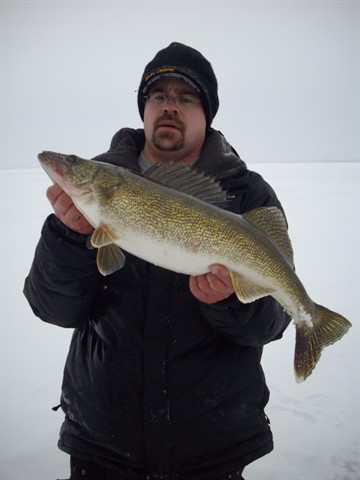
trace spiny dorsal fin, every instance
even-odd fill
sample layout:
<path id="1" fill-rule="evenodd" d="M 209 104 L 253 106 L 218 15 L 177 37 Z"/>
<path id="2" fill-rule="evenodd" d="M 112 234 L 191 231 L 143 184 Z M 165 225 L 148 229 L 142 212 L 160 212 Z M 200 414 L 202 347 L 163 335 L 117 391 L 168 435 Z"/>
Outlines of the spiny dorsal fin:
<path id="1" fill-rule="evenodd" d="M 259 229 L 263 231 L 267 236 L 269 236 L 283 254 L 293 268 L 294 268 L 294 257 L 292 245 L 288 234 L 286 220 L 281 210 L 276 207 L 261 207 L 242 214 L 243 217 Z"/>
<path id="2" fill-rule="evenodd" d="M 168 187 L 182 192 L 200 199 L 208 203 L 221 207 L 226 207 L 228 203 L 227 192 L 220 187 L 220 182 L 214 178 L 207 175 L 180 162 L 171 162 L 163 164 L 156 164 L 152 166 L 146 171 L 144 175 L 151 180 Z"/>

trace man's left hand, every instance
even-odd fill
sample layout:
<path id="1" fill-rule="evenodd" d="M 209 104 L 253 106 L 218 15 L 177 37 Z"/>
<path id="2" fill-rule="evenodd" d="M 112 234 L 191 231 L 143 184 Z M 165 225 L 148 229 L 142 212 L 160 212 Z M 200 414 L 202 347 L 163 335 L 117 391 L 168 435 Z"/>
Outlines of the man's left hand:
<path id="1" fill-rule="evenodd" d="M 210 265 L 210 272 L 199 276 L 190 276 L 189 285 L 190 290 L 197 299 L 207 304 L 210 304 L 218 302 L 227 298 L 233 294 L 234 290 L 228 270 L 223 266 L 218 264 Z"/>

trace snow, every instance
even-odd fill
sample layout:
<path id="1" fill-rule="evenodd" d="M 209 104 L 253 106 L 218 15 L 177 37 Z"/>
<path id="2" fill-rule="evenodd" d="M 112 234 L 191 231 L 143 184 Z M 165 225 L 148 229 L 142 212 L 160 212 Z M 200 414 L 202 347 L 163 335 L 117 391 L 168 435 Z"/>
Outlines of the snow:
<path id="1" fill-rule="evenodd" d="M 288 218 L 298 274 L 313 300 L 339 312 L 350 320 L 353 326 L 340 342 L 325 349 L 317 367 L 309 378 L 301 384 L 296 384 L 292 366 L 295 330 L 291 324 L 281 340 L 265 347 L 263 364 L 271 394 L 266 414 L 270 417 L 275 443 L 275 451 L 248 466 L 244 473 L 246 480 L 359 480 L 359 290 L 359 165 L 354 163 L 250 164 L 251 169 L 258 171 L 274 188 L 282 202 Z M 62 411 L 51 411 L 59 402 L 62 372 L 72 331 L 45 324 L 34 316 L 22 293 L 23 283 L 29 270 L 44 218 L 52 210 L 44 195 L 50 180 L 40 168 L 25 170 L 1 170 L 1 455 L 1 480 L 51 480 L 68 477 L 68 456 L 58 450 L 56 444 L 63 417 Z"/>

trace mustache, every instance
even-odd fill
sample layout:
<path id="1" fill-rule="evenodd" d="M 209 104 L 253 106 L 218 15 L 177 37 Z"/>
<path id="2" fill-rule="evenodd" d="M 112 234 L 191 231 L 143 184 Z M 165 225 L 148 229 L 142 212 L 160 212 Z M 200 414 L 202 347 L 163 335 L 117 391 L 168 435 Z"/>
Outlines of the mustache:
<path id="1" fill-rule="evenodd" d="M 182 131 L 183 131 L 185 126 L 183 122 L 181 120 L 174 118 L 172 114 L 165 113 L 155 121 L 154 127 L 156 128 L 160 126 L 162 124 L 167 121 L 170 121 L 172 125 L 176 126 L 178 128 Z"/>

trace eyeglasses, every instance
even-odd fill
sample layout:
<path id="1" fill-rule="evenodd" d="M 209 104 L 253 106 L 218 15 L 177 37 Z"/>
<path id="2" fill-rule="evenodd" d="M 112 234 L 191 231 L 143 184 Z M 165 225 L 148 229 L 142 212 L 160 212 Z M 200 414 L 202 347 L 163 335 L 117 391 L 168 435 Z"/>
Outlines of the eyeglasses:
<path id="1" fill-rule="evenodd" d="M 181 94 L 174 96 L 168 96 L 167 94 L 159 93 L 151 93 L 145 97 L 144 95 L 145 100 L 152 104 L 156 105 L 160 105 L 162 106 L 167 105 L 170 100 L 173 100 L 176 105 L 180 105 L 181 107 L 185 107 L 189 108 L 194 107 L 201 103 L 201 99 L 195 95 L 189 94 Z"/>

